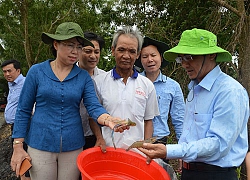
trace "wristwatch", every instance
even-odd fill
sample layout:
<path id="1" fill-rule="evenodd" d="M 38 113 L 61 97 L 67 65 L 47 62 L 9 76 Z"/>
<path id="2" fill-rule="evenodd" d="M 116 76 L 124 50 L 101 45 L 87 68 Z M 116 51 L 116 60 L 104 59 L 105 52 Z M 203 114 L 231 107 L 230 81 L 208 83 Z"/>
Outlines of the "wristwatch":
<path id="1" fill-rule="evenodd" d="M 13 141 L 13 145 L 20 144 L 24 143 L 21 141 L 15 140 L 17 141 Z"/>

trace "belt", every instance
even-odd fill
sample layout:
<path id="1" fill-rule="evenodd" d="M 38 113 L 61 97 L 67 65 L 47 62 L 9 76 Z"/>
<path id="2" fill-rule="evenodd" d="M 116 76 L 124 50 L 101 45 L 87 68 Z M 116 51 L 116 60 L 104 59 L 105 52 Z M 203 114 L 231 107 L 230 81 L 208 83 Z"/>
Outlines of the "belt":
<path id="1" fill-rule="evenodd" d="M 225 168 L 217 166 L 204 163 L 196 162 L 187 163 L 183 161 L 182 166 L 185 169 L 189 170 L 204 171 L 229 171 L 234 170 L 237 168 L 235 167 L 225 167 Z"/>

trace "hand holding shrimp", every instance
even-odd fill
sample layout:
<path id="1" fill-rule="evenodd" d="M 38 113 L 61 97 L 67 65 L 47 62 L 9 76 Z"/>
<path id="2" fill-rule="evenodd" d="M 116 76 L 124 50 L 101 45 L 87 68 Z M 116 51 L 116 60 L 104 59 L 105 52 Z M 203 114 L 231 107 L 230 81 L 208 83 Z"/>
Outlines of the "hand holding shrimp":
<path id="1" fill-rule="evenodd" d="M 122 120 L 122 119 L 117 117 L 113 117 L 108 114 L 102 114 L 97 120 L 99 124 L 103 124 L 102 125 L 110 127 L 110 129 L 115 130 L 113 131 L 122 133 L 124 130 L 128 130 L 129 129 L 131 125 L 129 125 L 127 120 Z"/>
<path id="2" fill-rule="evenodd" d="M 155 144 L 147 143 L 143 143 L 143 146 L 140 148 L 137 149 L 139 150 L 147 156 L 147 160 L 146 163 L 148 164 L 150 163 L 152 159 L 161 158 L 166 158 L 166 156 L 167 150 L 165 145 L 163 144 Z"/>
<path id="3" fill-rule="evenodd" d="M 116 150 L 116 148 L 114 140 L 114 132 L 117 132 L 115 131 L 117 127 L 118 129 L 120 126 L 124 126 L 125 125 L 129 127 L 132 126 L 136 126 L 136 123 L 132 121 L 128 118 L 128 120 L 123 120 L 115 122 L 118 123 L 113 127 L 111 135 L 113 145 Z"/>
<path id="4" fill-rule="evenodd" d="M 166 145 L 167 143 L 167 136 L 165 136 L 159 139 L 156 138 L 158 137 L 152 137 L 144 140 L 138 141 L 136 141 L 125 150 L 127 151 L 133 148 L 138 148 L 143 147 L 144 142 L 145 143 L 158 144 L 160 143 Z"/>

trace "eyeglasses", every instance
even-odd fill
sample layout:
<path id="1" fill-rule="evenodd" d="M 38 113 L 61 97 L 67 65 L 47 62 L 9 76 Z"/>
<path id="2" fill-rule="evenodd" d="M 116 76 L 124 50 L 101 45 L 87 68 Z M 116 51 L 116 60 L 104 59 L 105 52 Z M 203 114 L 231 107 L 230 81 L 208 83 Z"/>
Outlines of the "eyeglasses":
<path id="1" fill-rule="evenodd" d="M 67 50 L 71 52 L 72 51 L 76 48 L 76 49 L 78 53 L 82 52 L 83 46 L 81 45 L 76 45 L 75 47 L 74 43 L 71 43 L 61 42 L 65 47 L 66 45 Z"/>
<path id="2" fill-rule="evenodd" d="M 182 63 L 183 60 L 187 62 L 193 60 L 193 59 L 192 55 L 185 55 L 181 57 L 181 56 L 176 57 L 175 60 L 177 63 Z"/>

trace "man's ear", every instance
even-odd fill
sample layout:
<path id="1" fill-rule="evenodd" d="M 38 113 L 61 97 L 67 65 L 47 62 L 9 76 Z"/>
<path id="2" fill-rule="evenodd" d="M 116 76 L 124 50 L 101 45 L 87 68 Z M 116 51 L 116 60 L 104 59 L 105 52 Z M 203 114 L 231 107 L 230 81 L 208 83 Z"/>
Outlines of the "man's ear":
<path id="1" fill-rule="evenodd" d="M 112 53 L 112 56 L 115 56 L 115 49 L 112 45 L 111 49 Z"/>
<path id="2" fill-rule="evenodd" d="M 215 60 L 217 55 L 218 54 L 209 54 L 209 59 L 211 60 Z"/>

